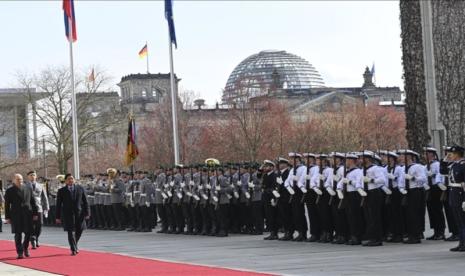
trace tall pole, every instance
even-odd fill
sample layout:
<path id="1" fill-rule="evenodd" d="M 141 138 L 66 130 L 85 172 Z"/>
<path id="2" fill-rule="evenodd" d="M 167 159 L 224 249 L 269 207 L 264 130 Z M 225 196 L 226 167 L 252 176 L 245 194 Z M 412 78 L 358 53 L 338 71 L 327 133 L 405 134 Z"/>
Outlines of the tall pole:
<path id="1" fill-rule="evenodd" d="M 435 71 L 434 46 L 432 24 L 432 5 L 430 0 L 425 1 L 419 1 L 420 5 L 422 30 L 424 66 L 426 95 L 426 101 L 428 125 L 428 131 L 431 137 L 431 142 L 434 147 L 440 149 L 445 143 L 445 133 L 444 128 L 439 119 L 438 112 L 437 93 L 436 88 Z"/>
<path id="2" fill-rule="evenodd" d="M 48 174 L 47 169 L 46 154 L 45 139 L 43 136 L 42 141 L 42 145 L 43 161 L 44 176 L 45 178 L 49 177 L 47 176 Z"/>
<path id="3" fill-rule="evenodd" d="M 149 57 L 148 44 L 146 40 L 146 45 L 147 49 L 146 52 L 147 50 L 146 54 L 147 52 L 146 56 L 147 70 L 147 74 L 149 74 Z"/>
<path id="4" fill-rule="evenodd" d="M 171 91 L 172 113 L 173 136 L 174 155 L 175 163 L 176 164 L 180 163 L 179 162 L 179 152 L 178 135 L 177 112 L 177 101 L 176 84 L 174 74 L 173 55 L 171 35 L 169 33 L 169 42 L 170 64 L 170 77 Z"/>
<path id="5" fill-rule="evenodd" d="M 74 177 L 79 180 L 80 178 L 79 158 L 78 137 L 77 113 L 76 103 L 75 84 L 74 74 L 73 51 L 72 42 L 70 39 L 69 43 L 70 53 L 70 66 L 71 78 L 72 100 L 72 107 L 71 111 L 72 115 L 73 145 L 73 153 Z"/>

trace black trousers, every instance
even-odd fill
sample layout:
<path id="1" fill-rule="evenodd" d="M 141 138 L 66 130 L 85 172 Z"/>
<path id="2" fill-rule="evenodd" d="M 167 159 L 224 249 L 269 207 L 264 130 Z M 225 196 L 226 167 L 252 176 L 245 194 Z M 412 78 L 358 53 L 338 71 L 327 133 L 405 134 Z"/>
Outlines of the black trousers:
<path id="1" fill-rule="evenodd" d="M 167 224 L 170 230 L 175 231 L 176 231 L 176 223 L 171 203 L 165 203 L 165 211 L 167 220 Z"/>
<path id="2" fill-rule="evenodd" d="M 333 222 L 332 214 L 331 213 L 331 209 L 329 205 L 330 195 L 325 189 L 320 197 L 317 205 L 321 228 L 321 232 L 323 232 L 332 234 L 334 229 Z"/>
<path id="3" fill-rule="evenodd" d="M 306 236 L 307 228 L 307 223 L 305 215 L 305 207 L 303 203 L 301 202 L 303 194 L 300 190 L 301 189 L 295 189 L 295 193 L 293 196 L 292 203 L 291 201 L 292 207 L 292 217 L 295 228 L 298 232 Z"/>
<path id="4" fill-rule="evenodd" d="M 450 187 L 449 190 L 449 204 L 455 221 L 457 225 L 459 238 L 461 243 L 465 243 L 465 212 L 463 212 L 461 204 L 462 204 L 463 200 L 463 193 L 464 193 L 462 188 Z"/>
<path id="5" fill-rule="evenodd" d="M 367 191 L 366 204 L 364 208 L 364 211 L 366 223 L 366 238 L 373 241 L 382 241 L 383 236 L 382 221 L 382 208 L 384 203 L 383 198 L 383 193 L 380 188 L 371 190 Z"/>
<path id="6" fill-rule="evenodd" d="M 340 200 L 337 196 L 333 196 L 332 200 L 331 201 L 331 210 L 333 221 L 334 228 L 336 235 L 341 237 L 348 238 L 349 234 L 348 227 L 348 222 L 347 218 L 346 213 L 343 209 L 338 209 Z"/>
<path id="7" fill-rule="evenodd" d="M 183 232 L 184 231 L 185 223 L 183 214 L 182 209 L 182 205 L 178 203 L 172 203 L 171 205 L 173 216 L 174 214 L 174 220 L 176 227 L 177 231 Z"/>
<path id="8" fill-rule="evenodd" d="M 219 204 L 216 212 L 217 214 L 218 227 L 217 225 L 218 231 L 216 232 L 223 232 L 227 234 L 228 233 L 229 215 L 229 204 Z"/>
<path id="9" fill-rule="evenodd" d="M 146 230 L 151 229 L 151 211 L 150 207 L 149 207 L 144 204 L 144 205 L 139 206 L 139 212 L 140 210 L 139 219 L 138 229 L 141 230 Z"/>
<path id="10" fill-rule="evenodd" d="M 251 203 L 252 217 L 252 222 L 254 230 L 259 233 L 262 233 L 264 229 L 263 209 L 262 201 L 261 200 L 259 201 L 252 201 Z"/>
<path id="11" fill-rule="evenodd" d="M 364 232 L 363 210 L 360 206 L 361 198 L 357 191 L 352 192 L 346 192 L 344 200 L 346 200 L 345 211 L 348 220 L 349 230 L 350 236 L 361 240 Z"/>
<path id="12" fill-rule="evenodd" d="M 78 250 L 78 243 L 82 234 L 83 230 L 81 229 L 77 229 L 74 231 L 67 231 L 68 235 L 68 240 L 70 248 L 71 251 L 75 251 Z"/>
<path id="13" fill-rule="evenodd" d="M 156 205 L 157 204 L 151 203 L 149 208 L 150 210 L 151 228 L 155 228 L 157 225 L 158 219 Z"/>
<path id="14" fill-rule="evenodd" d="M 236 199 L 230 206 L 230 220 L 229 229 L 233 232 L 239 232 L 239 231 L 241 227 L 241 213 L 240 204 Z"/>
<path id="15" fill-rule="evenodd" d="M 240 212 L 241 222 L 240 220 L 241 229 L 251 230 L 253 227 L 252 215 L 251 210 L 251 204 L 248 202 L 241 202 L 240 205 Z"/>
<path id="16" fill-rule="evenodd" d="M 202 220 L 202 232 L 209 233 L 211 230 L 211 222 L 209 214 L 209 204 L 207 203 L 203 203 L 205 204 L 200 204 L 200 207 L 199 207 Z"/>
<path id="17" fill-rule="evenodd" d="M 123 208 L 122 203 L 112 203 L 112 207 L 115 220 L 114 222 L 114 226 L 120 228 L 123 226 Z"/>
<path id="18" fill-rule="evenodd" d="M 43 218 L 43 213 L 38 213 L 38 218 L 37 220 L 33 220 L 32 225 L 32 232 L 30 237 L 30 241 L 35 244 L 38 240 L 41 233 Z"/>
<path id="19" fill-rule="evenodd" d="M 282 196 L 278 199 L 277 207 L 279 215 L 279 220 L 286 233 L 293 233 L 295 229 L 294 229 L 292 217 L 292 207 L 290 203 L 289 202 L 290 196 L 288 192 L 286 191 L 281 191 L 280 195 Z"/>
<path id="20" fill-rule="evenodd" d="M 445 214 L 445 216 L 447 221 L 447 225 L 449 233 L 451 233 L 455 235 L 458 235 L 459 233 L 458 229 L 457 224 L 455 221 L 455 219 L 447 198 L 446 198 L 444 202 L 442 202 Z M 447 191 L 447 195 L 449 192 L 450 191 Z"/>
<path id="21" fill-rule="evenodd" d="M 15 241 L 15 243 L 16 251 L 18 255 L 22 255 L 24 251 L 28 249 L 29 245 L 30 239 L 31 234 L 28 232 L 24 233 L 24 240 L 23 237 L 23 233 L 21 232 L 19 233 L 15 233 L 14 237 Z"/>
<path id="22" fill-rule="evenodd" d="M 199 201 L 193 201 L 190 206 L 192 215 L 193 217 L 193 224 L 194 232 L 199 233 L 197 232 L 201 232 L 202 228 L 202 218 Z"/>
<path id="23" fill-rule="evenodd" d="M 208 215 L 211 225 L 211 232 L 209 233 L 214 233 L 214 234 L 218 233 L 219 229 L 219 228 L 216 211 L 217 207 L 216 208 L 214 204 L 208 204 Z"/>
<path id="24" fill-rule="evenodd" d="M 104 214 L 106 223 L 109 228 L 115 227 L 115 221 L 114 216 L 113 209 L 112 205 L 104 205 Z"/>
<path id="25" fill-rule="evenodd" d="M 92 228 L 96 228 L 98 224 L 97 223 L 97 218 L 96 218 L 97 216 L 96 205 L 90 205 L 91 213 L 90 219 L 90 223 L 89 227 Z M 49 212 L 49 216 L 50 218 L 50 214 Z"/>
<path id="26" fill-rule="evenodd" d="M 309 220 L 310 228 L 310 232 L 311 236 L 314 236 L 319 238 L 321 234 L 321 227 L 320 216 L 318 211 L 318 207 L 316 203 L 316 200 L 318 196 L 313 190 L 309 190 L 307 194 L 306 204 Z"/>
<path id="27" fill-rule="evenodd" d="M 443 204 L 441 201 L 442 190 L 436 185 L 433 185 L 429 192 L 429 197 L 427 203 L 427 209 L 430 222 L 430 228 L 433 229 L 435 234 L 444 234 L 445 228 L 445 219 L 443 211 Z"/>
<path id="28" fill-rule="evenodd" d="M 168 224 L 167 216 L 166 211 L 166 206 L 163 204 L 156 204 L 156 209 L 159 219 L 160 217 L 161 222 L 161 226 L 162 230 L 167 230 L 169 225 Z"/>
<path id="29" fill-rule="evenodd" d="M 272 206 L 271 201 L 274 197 L 271 192 L 267 192 L 263 194 L 263 202 L 264 208 L 267 227 L 271 234 L 277 234 L 278 232 L 278 209 L 276 206 Z"/>
<path id="30" fill-rule="evenodd" d="M 186 225 L 186 231 L 191 232 L 193 232 L 194 224 L 194 219 L 191 206 L 191 203 L 185 202 L 183 202 L 182 205 L 182 211 L 183 215 Z"/>
<path id="31" fill-rule="evenodd" d="M 401 203 L 402 195 L 398 189 L 394 188 L 390 197 L 390 201 L 388 205 L 386 205 L 388 209 L 388 232 L 394 237 L 402 238 L 405 232 L 405 228 L 406 228 L 404 224 L 405 218 L 404 219 L 405 214 L 402 209 Z"/>
<path id="32" fill-rule="evenodd" d="M 415 188 L 409 190 L 407 196 L 408 196 L 407 203 L 407 232 L 410 238 L 420 238 L 421 234 L 423 231 L 424 222 L 425 202 L 425 197 L 424 199 L 425 194 L 423 188 Z"/>

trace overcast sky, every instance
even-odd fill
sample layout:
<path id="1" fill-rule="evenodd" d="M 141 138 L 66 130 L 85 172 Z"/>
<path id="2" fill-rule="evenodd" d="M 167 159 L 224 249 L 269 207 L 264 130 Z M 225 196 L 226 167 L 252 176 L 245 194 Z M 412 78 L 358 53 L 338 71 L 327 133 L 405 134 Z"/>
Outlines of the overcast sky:
<path id="1" fill-rule="evenodd" d="M 226 1 L 178 1 L 174 0 L 174 17 L 179 48 L 175 51 L 175 71 L 182 80 L 182 88 L 197 91 L 210 105 L 221 98 L 221 91 L 234 67 L 241 61 L 250 55 L 266 49 L 284 50 L 302 57 L 311 63 L 321 74 L 327 86 L 361 86 L 364 67 L 376 64 L 376 83 L 381 86 L 403 86 L 401 60 L 399 12 L 399 1 L 305 1 L 290 2 L 286 1 Z M 138 52 L 147 40 L 149 45 L 150 69 L 152 73 L 169 73 L 167 24 L 164 18 L 164 5 L 162 1 L 76 1 L 75 5 L 77 21 L 78 41 L 74 45 L 76 66 L 79 71 L 92 65 L 98 65 L 106 69 L 114 79 L 114 85 L 125 75 L 132 73 L 144 73 L 146 69 L 145 60 L 138 59 Z M 36 71 L 49 65 L 69 65 L 68 45 L 64 33 L 62 5 L 61 1 L 0 1 L 0 88 L 17 86 L 14 75 L 17 70 Z"/>

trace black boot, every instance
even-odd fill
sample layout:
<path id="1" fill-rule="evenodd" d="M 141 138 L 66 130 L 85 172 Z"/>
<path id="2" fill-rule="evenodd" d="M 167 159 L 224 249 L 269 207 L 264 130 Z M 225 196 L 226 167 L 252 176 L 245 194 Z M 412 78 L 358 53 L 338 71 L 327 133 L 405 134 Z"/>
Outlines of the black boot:
<path id="1" fill-rule="evenodd" d="M 283 241 L 289 241 L 293 239 L 293 234 L 290 232 L 286 232 L 284 236 L 278 239 L 278 240 Z"/>
<path id="2" fill-rule="evenodd" d="M 300 242 L 306 240 L 306 237 L 304 233 L 300 232 L 299 232 L 297 237 L 292 240 L 293 241 Z"/>

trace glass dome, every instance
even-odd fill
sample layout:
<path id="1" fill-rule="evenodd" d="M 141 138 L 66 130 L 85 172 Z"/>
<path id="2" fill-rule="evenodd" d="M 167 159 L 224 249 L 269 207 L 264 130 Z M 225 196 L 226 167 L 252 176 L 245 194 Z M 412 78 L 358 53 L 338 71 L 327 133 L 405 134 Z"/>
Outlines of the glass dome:
<path id="1" fill-rule="evenodd" d="M 317 87 L 324 87 L 324 82 L 318 71 L 306 60 L 298 56 L 285 51 L 271 50 L 266 50 L 250 56 L 237 65 L 229 77 L 224 90 L 223 97 L 223 102 L 240 101 L 247 101 L 251 98 L 267 94 L 270 91 L 278 89 L 301 90 Z"/>

